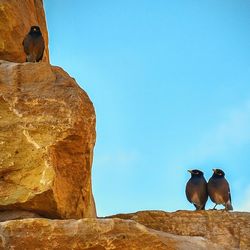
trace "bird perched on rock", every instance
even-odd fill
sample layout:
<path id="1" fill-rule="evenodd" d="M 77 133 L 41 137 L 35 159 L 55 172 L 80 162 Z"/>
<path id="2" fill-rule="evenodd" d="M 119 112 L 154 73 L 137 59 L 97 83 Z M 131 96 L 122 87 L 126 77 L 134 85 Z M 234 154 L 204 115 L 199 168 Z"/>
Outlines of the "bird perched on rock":
<path id="1" fill-rule="evenodd" d="M 232 204 L 231 201 L 231 196 L 230 191 L 229 184 L 225 178 L 225 173 L 220 169 L 213 169 L 213 173 L 214 172 L 211 178 L 209 179 L 208 184 L 208 193 L 210 198 L 215 204 L 214 208 L 213 209 L 219 204 L 220 204 L 224 205 L 226 210 L 233 210 Z"/>
<path id="2" fill-rule="evenodd" d="M 204 175 L 202 171 L 195 169 L 193 170 L 187 170 L 191 173 L 191 177 L 189 180 L 186 185 L 186 196 L 189 202 L 193 204 L 196 208 L 196 210 L 203 210 L 205 209 L 205 205 L 207 201 L 208 197 L 207 188 L 207 183 L 204 177 Z"/>
<path id="3" fill-rule="evenodd" d="M 23 41 L 23 45 L 25 53 L 26 53 L 26 62 L 37 62 L 41 60 L 42 60 L 43 55 L 45 47 L 44 39 L 40 30 L 39 26 L 32 26 L 29 32 L 25 37 Z"/>

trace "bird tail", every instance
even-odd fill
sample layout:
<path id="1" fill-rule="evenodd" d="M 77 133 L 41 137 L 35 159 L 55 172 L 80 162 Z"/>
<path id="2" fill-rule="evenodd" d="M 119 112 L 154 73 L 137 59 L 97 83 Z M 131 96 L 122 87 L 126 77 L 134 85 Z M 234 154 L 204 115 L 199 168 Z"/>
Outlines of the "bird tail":
<path id="1" fill-rule="evenodd" d="M 196 210 L 205 210 L 205 203 L 204 205 L 200 205 L 194 204 L 194 205 L 196 208 Z"/>
<path id="2" fill-rule="evenodd" d="M 205 206 L 206 204 L 202 205 L 201 204 L 200 210 L 205 210 Z"/>
<path id="3" fill-rule="evenodd" d="M 225 210 L 233 210 L 233 207 L 230 201 L 229 200 L 226 204 L 225 208 L 227 209 Z"/>

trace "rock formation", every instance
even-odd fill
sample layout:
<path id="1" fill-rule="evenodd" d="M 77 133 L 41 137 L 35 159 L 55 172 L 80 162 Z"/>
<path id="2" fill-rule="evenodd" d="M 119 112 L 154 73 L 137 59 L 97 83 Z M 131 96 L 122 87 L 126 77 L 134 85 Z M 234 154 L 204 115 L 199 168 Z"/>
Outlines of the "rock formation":
<path id="1" fill-rule="evenodd" d="M 8 210 L 4 211 L 0 211 L 0 222 L 2 222 L 12 220 L 18 220 L 28 218 L 40 218 L 42 217 L 37 214 L 32 212 L 21 210 Z"/>
<path id="2" fill-rule="evenodd" d="M 211 211 L 179 211 L 171 213 L 160 211 L 142 211 L 130 214 L 121 214 L 112 216 L 112 217 L 124 219 L 133 220 L 147 227 L 155 230 L 173 234 L 176 235 L 196 237 L 197 236 L 201 237 L 209 241 L 209 242 L 218 244 L 223 249 L 250 249 L 250 213 L 244 212 L 227 212 L 223 210 L 217 211 L 209 210 Z M 210 249 L 216 249 L 215 247 Z"/>
<path id="3" fill-rule="evenodd" d="M 15 250 L 24 249 L 30 250 L 37 249 L 58 249 L 69 250 L 73 249 L 82 250 L 110 250 L 114 249 L 119 250 L 190 250 L 233 250 L 240 249 L 245 250 L 250 249 L 250 213 L 239 213 L 235 212 L 231 213 L 216 211 L 195 212 L 181 211 L 173 213 L 167 213 L 160 211 L 144 211 L 139 213 L 118 215 L 114 216 L 123 218 L 124 219 L 113 218 L 99 219 L 61 220 L 52 220 L 37 218 L 8 221 L 0 223 L 0 249 L 11 249 Z"/>
<path id="4" fill-rule="evenodd" d="M 1 238 L 0 249 L 10 249 L 17 250 L 22 248 L 27 250 L 40 249 L 57 249 L 70 250 L 75 249 L 79 250 L 83 249 L 90 250 L 109 250 L 113 249 L 122 250 L 136 249 L 140 250 L 144 249 L 161 250 L 187 249 L 191 250 L 204 249 L 219 249 L 217 245 L 208 242 L 200 237 L 194 237 L 176 236 L 162 232 L 158 232 L 145 227 L 142 225 L 131 220 L 109 219 L 92 219 L 70 220 L 65 220 L 29 219 L 19 221 L 11 221 L 4 223 L 0 223 Z M 20 232 L 22 232 L 22 236 L 20 238 Z"/>
<path id="5" fill-rule="evenodd" d="M 91 171 L 93 152 L 95 141 L 95 114 L 93 106 L 87 95 L 68 74 L 58 67 L 53 67 L 46 63 L 16 63 L 0 61 L 0 210 L 13 209 L 22 209 L 34 212 L 49 218 L 79 218 L 96 216 L 94 201 L 91 188 Z"/>
<path id="6" fill-rule="evenodd" d="M 25 54 L 23 50 L 22 42 L 25 35 L 29 32 L 31 25 L 36 25 L 40 26 L 43 36 L 45 40 L 46 48 L 44 54 L 43 61 L 49 62 L 48 43 L 48 35 L 46 25 L 45 17 L 42 0 L 0 0 L 0 59 L 9 61 L 18 62 L 25 62 L 26 58 Z"/>

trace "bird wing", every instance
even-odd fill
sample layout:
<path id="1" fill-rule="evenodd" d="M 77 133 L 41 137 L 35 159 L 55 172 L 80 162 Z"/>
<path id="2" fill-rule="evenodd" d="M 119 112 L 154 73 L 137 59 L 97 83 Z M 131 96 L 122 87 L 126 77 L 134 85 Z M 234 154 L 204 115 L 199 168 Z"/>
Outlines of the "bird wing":
<path id="1" fill-rule="evenodd" d="M 45 46 L 44 38 L 41 36 L 41 39 L 39 41 L 39 49 L 37 57 L 37 61 L 38 61 L 42 60 L 44 52 Z"/>
<path id="2" fill-rule="evenodd" d="M 226 202 L 230 200 L 231 202 L 231 196 L 230 191 L 229 184 L 226 179 L 222 179 L 219 186 L 218 185 L 218 190 L 221 195 L 222 196 L 224 201 Z"/>
<path id="3" fill-rule="evenodd" d="M 186 185 L 186 191 L 185 189 L 186 195 L 186 196 L 189 202 L 192 203 L 192 200 L 191 199 L 193 191 L 192 186 L 190 180 L 189 180 Z"/>
<path id="4" fill-rule="evenodd" d="M 24 48 L 24 52 L 27 54 L 29 54 L 30 50 L 29 49 L 30 38 L 29 34 L 27 35 L 26 35 L 22 43 L 22 44 Z"/>
<path id="5" fill-rule="evenodd" d="M 228 185 L 229 193 L 229 198 L 231 204 L 231 194 L 229 186 Z"/>

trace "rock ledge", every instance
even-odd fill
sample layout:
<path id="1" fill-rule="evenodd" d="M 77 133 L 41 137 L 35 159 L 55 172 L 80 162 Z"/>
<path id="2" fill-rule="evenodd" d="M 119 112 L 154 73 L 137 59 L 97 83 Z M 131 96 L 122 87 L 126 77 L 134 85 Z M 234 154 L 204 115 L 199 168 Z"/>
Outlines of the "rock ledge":
<path id="1" fill-rule="evenodd" d="M 123 219 L 117 218 L 92 219 L 88 218 L 77 220 L 53 220 L 36 218 L 8 221 L 0 223 L 0 249 L 58 249 L 71 250 L 69 249 L 100 250 L 109 250 L 113 249 L 122 250 L 129 249 L 140 250 L 144 249 L 149 250 L 195 250 L 204 249 L 223 250 L 250 249 L 250 230 L 250 213 L 242 213 L 236 212 L 230 213 L 218 211 L 193 212 L 183 211 L 172 213 L 168 213 L 161 211 L 143 211 L 132 214 L 114 215 Z"/>

